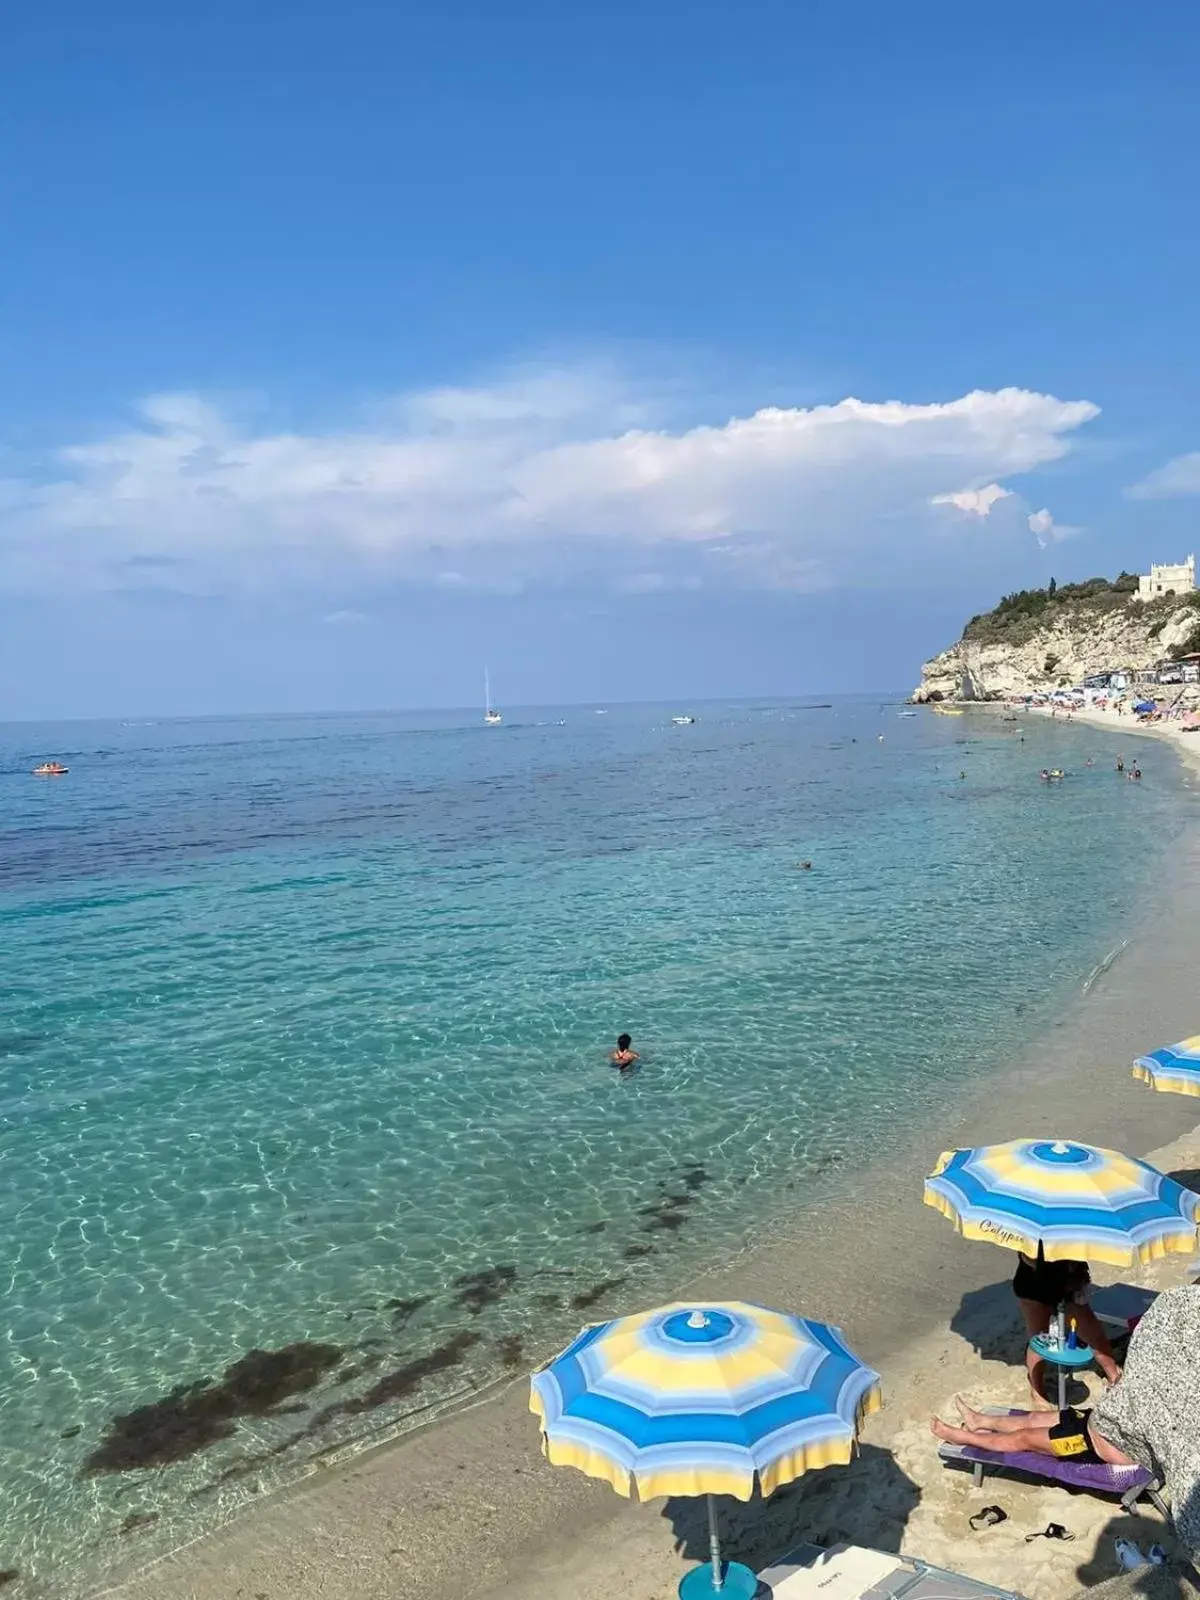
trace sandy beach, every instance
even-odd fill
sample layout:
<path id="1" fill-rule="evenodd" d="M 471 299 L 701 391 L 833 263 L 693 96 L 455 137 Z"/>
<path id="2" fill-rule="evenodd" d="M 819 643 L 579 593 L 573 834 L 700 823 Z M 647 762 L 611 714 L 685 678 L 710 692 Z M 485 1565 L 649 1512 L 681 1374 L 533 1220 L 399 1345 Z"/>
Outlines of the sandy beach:
<path id="1" fill-rule="evenodd" d="M 753 1249 L 679 1288 L 690 1297 L 734 1296 L 785 1306 L 837 1323 L 884 1378 L 885 1407 L 866 1427 L 860 1457 L 851 1467 L 811 1475 L 765 1503 L 723 1507 L 730 1554 L 759 1568 L 802 1540 L 829 1544 L 844 1539 L 906 1553 L 1049 1600 L 1114 1573 L 1113 1534 L 1170 1541 L 1151 1512 L 1129 1519 L 1111 1502 L 994 1479 L 977 1493 L 968 1474 L 943 1469 L 927 1426 L 934 1410 L 949 1416 L 958 1391 L 981 1403 L 1023 1401 L 1023 1342 L 1009 1285 L 1014 1260 L 998 1249 L 963 1242 L 921 1199 L 921 1178 L 944 1147 L 1017 1136 L 1063 1134 L 1144 1154 L 1176 1175 L 1200 1170 L 1200 1132 L 1190 1100 L 1151 1093 L 1129 1076 L 1131 1058 L 1149 1047 L 1196 1031 L 1192 958 L 1200 901 L 1200 837 L 1192 830 L 1175 849 L 1167 885 L 1151 887 L 1125 942 L 1027 1055 L 955 1106 L 930 1105 L 927 1132 L 886 1169 L 845 1176 L 831 1197 L 756 1241 Z M 686 1566 L 704 1555 L 701 1509 L 693 1502 L 626 1503 L 605 1486 L 543 1462 L 522 1378 L 485 1403 L 349 1461 L 337 1461 L 207 1537 L 102 1591 L 113 1600 L 418 1600 L 630 1596 L 632 1600 L 668 1600 Z M 1149 1271 L 1097 1274 L 1099 1280 L 1165 1285 L 1185 1281 L 1186 1257 Z M 980 1535 L 969 1532 L 968 1517 L 987 1502 L 1003 1505 L 1009 1521 Z M 1053 1520 L 1076 1536 L 1069 1545 L 1024 1539 Z M 1137 735 L 1152 731 L 1097 713 L 1076 718 Z M 1200 762 L 1200 748 L 1179 740 L 1180 752 Z"/>
<path id="2" fill-rule="evenodd" d="M 1181 722 L 1141 722 L 1130 712 L 1119 713 L 1114 707 L 1092 707 L 1071 711 L 1068 716 L 1073 723 L 1085 723 L 1117 735 L 1153 739 L 1169 743 L 1177 753 L 1187 769 L 1200 770 L 1200 732 L 1184 732 Z M 1032 707 L 1028 714 L 1050 718 L 1052 714 L 1050 707 Z M 1067 715 L 1061 709 L 1053 714 L 1058 720 L 1067 720 Z"/>

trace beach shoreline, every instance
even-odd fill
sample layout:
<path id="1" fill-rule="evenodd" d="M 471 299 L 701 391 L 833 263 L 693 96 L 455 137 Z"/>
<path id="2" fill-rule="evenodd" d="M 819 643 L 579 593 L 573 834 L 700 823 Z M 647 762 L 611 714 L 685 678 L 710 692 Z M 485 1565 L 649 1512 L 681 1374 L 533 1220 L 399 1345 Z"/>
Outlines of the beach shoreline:
<path id="1" fill-rule="evenodd" d="M 1148 1092 L 1129 1077 L 1129 1061 L 1148 1046 L 1195 1031 L 1189 949 L 1200 919 L 1200 830 L 1193 822 L 1172 852 L 1157 899 L 1049 1029 L 1011 1067 L 977 1085 L 954 1106 L 937 1105 L 929 1132 L 918 1134 L 880 1170 L 835 1179 L 834 1194 L 680 1289 L 694 1298 L 738 1297 L 788 1306 L 843 1326 L 854 1348 L 884 1374 L 885 1408 L 868 1426 L 859 1463 L 812 1476 L 764 1505 L 726 1510 L 731 1554 L 759 1567 L 805 1537 L 827 1544 L 841 1538 L 912 1553 L 985 1578 L 994 1571 L 999 1540 L 969 1543 L 963 1509 L 971 1480 L 943 1472 L 927 1430 L 927 1415 L 964 1384 L 995 1383 L 1014 1404 L 1021 1399 L 1020 1340 L 999 1360 L 981 1358 L 972 1340 L 992 1322 L 1011 1323 L 1010 1260 L 1000 1252 L 962 1242 L 921 1200 L 919 1179 L 944 1147 L 1024 1134 L 1064 1134 L 1200 1166 L 1189 1102 Z M 636 1600 L 667 1600 L 688 1564 L 703 1557 L 703 1533 L 691 1503 L 629 1505 L 601 1484 L 543 1463 L 523 1377 L 489 1399 L 314 1473 L 201 1539 L 98 1591 L 112 1600 L 212 1600 L 230 1595 L 311 1600 L 337 1595 L 345 1600 L 493 1600 L 503 1594 L 545 1600 L 626 1593 Z M 1098 1579 L 1110 1571 L 1083 1531 L 1067 1555 L 1038 1547 L 1023 1582 L 1011 1573 L 1021 1551 L 1004 1543 L 1004 1582 L 1039 1600 L 1071 1592 L 1089 1560 Z M 1164 729 L 1129 727 L 1114 716 L 1096 724 L 1108 730 L 1171 737 Z M 1046 1518 L 1080 1528 L 1082 1511 L 1073 1501 Z M 845 1225 L 846 1209 L 869 1210 Z"/>
<path id="2" fill-rule="evenodd" d="M 1018 717 L 1028 714 L 1072 724 L 1085 724 L 1122 737 L 1128 735 L 1139 738 L 1149 738 L 1170 745 L 1177 753 L 1185 769 L 1200 772 L 1200 733 L 1186 733 L 1179 722 L 1141 722 L 1130 713 L 1120 714 L 1114 708 L 1093 706 L 1067 710 L 1045 706 L 1028 707 L 1017 712 Z M 971 710 L 981 709 L 992 713 L 1001 711 L 1012 715 L 1012 708 L 1000 702 L 989 702 Z"/>

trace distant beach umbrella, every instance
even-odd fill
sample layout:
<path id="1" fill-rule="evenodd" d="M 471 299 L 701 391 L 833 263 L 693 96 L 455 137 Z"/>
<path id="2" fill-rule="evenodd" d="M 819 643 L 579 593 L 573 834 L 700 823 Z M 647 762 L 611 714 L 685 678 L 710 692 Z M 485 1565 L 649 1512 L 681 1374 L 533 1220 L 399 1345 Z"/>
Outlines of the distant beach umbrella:
<path id="1" fill-rule="evenodd" d="M 1133 1076 L 1158 1091 L 1176 1093 L 1200 1098 L 1200 1035 L 1196 1035 L 1171 1046 L 1165 1046 L 1137 1059 L 1133 1067 Z"/>
<path id="2" fill-rule="evenodd" d="M 1047 1260 L 1085 1260 L 1127 1266 L 1195 1250 L 1200 1219 L 1200 1198 L 1145 1162 L 1109 1150 L 1066 1140 L 1019 1140 L 1008 1143 L 946 1152 L 925 1184 L 924 1200 L 952 1221 L 964 1237 L 990 1242 L 1034 1256 L 1041 1248 Z"/>
<path id="3" fill-rule="evenodd" d="M 532 1376 L 530 1408 L 540 1418 L 544 1453 L 553 1464 L 574 1466 L 628 1496 L 635 1485 L 639 1497 L 707 1495 L 711 1561 L 686 1574 L 678 1592 L 687 1600 L 719 1593 L 729 1598 L 753 1595 L 757 1584 L 754 1574 L 737 1562 L 721 1563 L 713 1494 L 750 1499 L 757 1479 L 764 1496 L 812 1469 L 850 1462 L 861 1419 L 880 1405 L 879 1378 L 847 1346 L 839 1329 L 789 1314 L 739 1302 L 672 1304 L 584 1329 L 564 1352 Z"/>

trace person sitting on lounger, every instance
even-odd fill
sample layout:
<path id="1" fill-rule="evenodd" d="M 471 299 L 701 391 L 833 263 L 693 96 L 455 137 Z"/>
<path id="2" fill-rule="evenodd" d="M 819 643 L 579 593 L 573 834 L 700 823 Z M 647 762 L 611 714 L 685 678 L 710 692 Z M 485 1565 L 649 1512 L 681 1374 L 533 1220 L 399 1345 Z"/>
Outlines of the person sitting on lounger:
<path id="1" fill-rule="evenodd" d="M 955 1446 L 1004 1454 L 1033 1453 L 1083 1464 L 1136 1465 L 1131 1457 L 1112 1444 L 1099 1432 L 1090 1412 L 1068 1409 L 1060 1412 L 1020 1413 L 1013 1415 L 993 1415 L 976 1411 L 957 1396 L 955 1403 L 962 1419 L 962 1426 L 953 1426 L 936 1417 L 931 1420 L 931 1431 L 938 1438 Z"/>

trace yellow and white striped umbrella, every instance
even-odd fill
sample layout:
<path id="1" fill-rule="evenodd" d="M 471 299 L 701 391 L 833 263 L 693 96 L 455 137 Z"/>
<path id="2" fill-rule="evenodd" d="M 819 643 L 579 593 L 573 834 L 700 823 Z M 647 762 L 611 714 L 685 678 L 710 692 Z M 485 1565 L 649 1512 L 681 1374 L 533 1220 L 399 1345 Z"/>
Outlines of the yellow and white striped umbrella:
<path id="1" fill-rule="evenodd" d="M 634 1482 L 640 1496 L 722 1494 L 749 1500 L 757 1477 L 764 1496 L 811 1469 L 849 1462 L 861 1417 L 879 1405 L 879 1377 L 852 1353 L 839 1329 L 789 1314 L 739 1302 L 674 1304 L 588 1328 L 559 1356 L 533 1375 L 530 1404 L 541 1420 L 545 1453 L 553 1463 L 573 1465 L 628 1495 Z"/>
<path id="2" fill-rule="evenodd" d="M 1200 1034 L 1186 1039 L 1172 1046 L 1165 1046 L 1137 1059 L 1133 1067 L 1133 1076 L 1158 1091 L 1176 1093 L 1200 1098 Z"/>
<path id="3" fill-rule="evenodd" d="M 1200 1197 L 1146 1163 L 1113 1151 L 1066 1140 L 1019 1140 L 1008 1143 L 946 1152 L 925 1184 L 924 1200 L 952 1221 L 966 1238 L 985 1240 L 1035 1256 L 1040 1248 L 1046 1259 L 1096 1261 L 1125 1266 L 1196 1250 Z"/>

